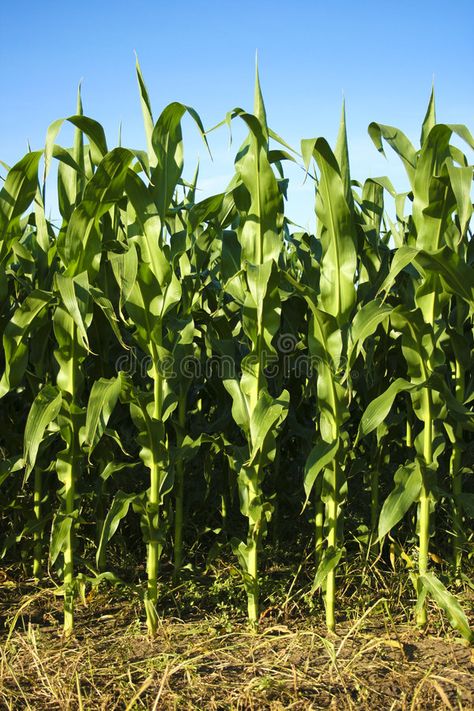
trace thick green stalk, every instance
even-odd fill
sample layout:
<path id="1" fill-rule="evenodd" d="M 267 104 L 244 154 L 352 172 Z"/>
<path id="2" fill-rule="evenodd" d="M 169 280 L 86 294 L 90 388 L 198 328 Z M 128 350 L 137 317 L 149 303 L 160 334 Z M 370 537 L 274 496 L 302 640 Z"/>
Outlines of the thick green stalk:
<path id="1" fill-rule="evenodd" d="M 337 542 L 338 497 L 338 461 L 335 459 L 332 466 L 331 489 L 332 487 L 331 498 L 327 508 L 328 515 L 327 517 L 328 533 L 328 547 L 336 550 Z M 328 630 L 334 631 L 335 627 L 335 593 L 336 589 L 335 578 L 336 570 L 334 566 L 328 573 L 326 585 L 326 623 Z"/>
<path id="2" fill-rule="evenodd" d="M 462 560 L 462 545 L 464 538 L 462 503 L 463 480 L 461 467 L 462 459 L 463 426 L 461 422 L 457 422 L 455 428 L 455 439 L 453 446 L 450 462 L 450 472 L 452 479 L 453 503 L 453 526 L 454 530 L 453 543 L 453 560 L 456 572 L 460 572 Z M 465 374 L 463 366 L 457 357 L 455 358 L 454 371 L 455 397 L 460 404 L 464 403 L 465 389 Z M 459 333 L 463 333 L 463 325 L 461 304 L 457 303 L 457 329 Z"/>
<path id="3" fill-rule="evenodd" d="M 422 469 L 422 484 L 420 496 L 419 521 L 419 575 L 425 575 L 428 569 L 429 546 L 430 530 L 430 503 L 429 488 L 427 480 L 427 473 Z M 424 402 L 425 418 L 423 448 L 424 466 L 429 467 L 432 463 L 432 449 L 433 427 L 432 407 L 431 392 L 426 388 Z M 426 603 L 422 603 L 424 604 L 419 608 L 417 616 L 417 625 L 424 626 L 427 621 Z M 420 586 L 418 590 L 418 595 L 422 594 Z"/>
<path id="4" fill-rule="evenodd" d="M 152 522 L 147 554 L 147 600 L 152 609 L 147 614 L 147 624 L 149 635 L 153 637 L 156 633 L 157 627 L 156 605 L 157 601 L 157 584 L 159 564 L 161 553 L 161 545 L 158 536 L 158 527 L 160 484 L 160 465 L 157 461 L 153 461 L 150 468 L 150 487 L 148 500 L 151 511 Z M 157 351 L 153 348 L 154 362 L 153 374 L 154 390 L 154 400 L 153 419 L 161 420 L 163 395 L 162 388 L 162 376 L 159 368 Z"/>
<path id="5" fill-rule="evenodd" d="M 259 590 L 258 567 L 258 552 L 260 541 L 262 523 L 261 518 L 256 521 L 250 520 L 249 525 L 248 538 L 252 543 L 248 556 L 247 573 L 249 579 L 247 587 L 248 605 L 248 615 L 249 621 L 252 626 L 256 626 L 259 618 Z M 263 346 L 262 329 L 263 325 L 259 321 L 256 342 L 256 350 L 258 361 L 256 366 L 257 370 L 254 386 L 250 393 L 250 411 L 253 412 L 257 405 L 262 385 L 263 376 L 262 369 Z M 260 460 L 258 458 L 254 466 L 254 470 L 250 478 L 249 493 L 249 501 L 260 496 L 262 492 L 258 484 L 260 480 Z"/>
<path id="6" fill-rule="evenodd" d="M 247 590 L 248 602 L 248 617 L 250 624 L 254 627 L 257 625 L 259 617 L 259 590 L 258 567 L 258 553 L 260 541 L 261 520 L 251 524 L 249 530 L 249 538 L 252 542 L 248 557 L 248 565 L 247 572 L 250 578 Z M 252 484 L 249 493 L 252 498 L 258 495 L 258 489 Z"/>
<path id="7" fill-rule="evenodd" d="M 382 445 L 379 444 L 374 467 L 371 470 L 371 533 L 373 537 L 375 535 L 378 523 L 379 511 L 379 488 L 380 472 L 382 460 Z"/>
<path id="8" fill-rule="evenodd" d="M 66 636 L 72 635 L 74 623 L 75 584 L 74 561 L 75 523 L 74 517 L 76 493 L 76 484 L 80 476 L 80 466 L 78 458 L 78 451 L 79 447 L 76 423 L 77 414 L 73 413 L 71 419 L 71 444 L 67 459 L 63 461 L 64 470 L 62 479 L 64 486 L 65 516 L 71 520 L 67 532 L 64 553 L 64 573 L 63 577 L 64 589 L 64 632 Z M 75 377 L 71 381 L 73 393 L 75 391 Z"/>
<path id="9" fill-rule="evenodd" d="M 34 533 L 34 544 L 33 577 L 39 580 L 42 576 L 42 532 L 40 528 L 41 514 L 42 488 L 42 473 L 40 467 L 35 467 L 34 474 L 34 515 L 37 527 Z"/>
<path id="10" fill-rule="evenodd" d="M 159 542 L 156 533 L 156 527 L 153 527 L 150 541 L 148 544 L 147 569 L 147 597 L 151 604 L 155 606 L 157 601 L 157 581 L 160 552 Z M 151 467 L 150 472 L 150 490 L 149 499 L 150 507 L 153 511 L 157 510 L 159 502 L 159 466 L 154 462 Z M 150 634 L 155 634 L 156 628 L 149 617 L 147 621 Z"/>
<path id="11" fill-rule="evenodd" d="M 100 493 L 96 498 L 96 536 L 97 546 L 99 547 L 105 520 L 104 502 L 108 499 L 106 499 L 105 482 L 100 489 Z M 100 546 L 100 554 L 97 560 L 97 567 L 100 573 L 106 570 L 106 546 Z"/>
<path id="12" fill-rule="evenodd" d="M 319 564 L 321 557 L 324 539 L 324 503 L 321 497 L 322 493 L 322 477 L 320 476 L 316 482 L 315 491 L 315 561 L 316 569 Z"/>
<path id="13" fill-rule="evenodd" d="M 279 500 L 279 493 L 280 467 L 280 448 L 279 443 L 277 440 L 276 448 L 276 452 L 273 467 L 276 495 L 274 499 L 272 521 L 272 542 L 275 549 L 278 545 L 279 541 L 279 534 L 281 530 L 281 508 Z"/>
<path id="14" fill-rule="evenodd" d="M 66 543 L 64 553 L 64 574 L 63 578 L 64 586 L 64 632 L 67 637 L 72 634 L 74 623 L 74 605 L 75 591 L 74 568 L 74 531 L 73 520 L 68 529 Z M 67 465 L 65 480 L 65 514 L 72 517 L 75 507 L 75 483 L 77 475 L 74 464 L 75 459 L 73 454 L 70 461 Z"/>
<path id="15" fill-rule="evenodd" d="M 455 439 L 453 446 L 450 462 L 450 473 L 452 478 L 453 504 L 453 526 L 454 530 L 453 543 L 453 559 L 456 571 L 459 572 L 461 568 L 462 558 L 462 544 L 464 537 L 462 507 L 462 501 L 463 481 L 461 464 L 462 452 L 463 430 L 462 424 L 458 422 L 455 428 Z M 460 363 L 456 358 L 455 367 L 455 395 L 457 400 L 462 403 L 464 399 L 464 369 Z"/>
<path id="16" fill-rule="evenodd" d="M 67 360 L 63 365 L 63 372 L 67 377 L 63 380 L 65 387 L 71 398 L 69 427 L 70 431 L 69 435 L 70 439 L 69 446 L 61 463 L 61 480 L 64 486 L 64 511 L 66 518 L 70 520 L 64 546 L 64 572 L 63 576 L 64 592 L 64 633 L 67 637 L 72 634 L 74 623 L 75 582 L 74 563 L 75 515 L 76 484 L 80 477 L 79 444 L 79 431 L 81 424 L 78 412 L 78 390 L 81 383 L 78 348 L 78 335 L 76 323 L 72 322 L 70 343 L 71 351 Z"/>
<path id="17" fill-rule="evenodd" d="M 183 519 L 184 497 L 184 463 L 182 459 L 178 459 L 176 466 L 175 499 L 174 541 L 174 578 L 177 579 L 182 565 L 183 553 Z M 181 389 L 179 394 L 178 411 L 178 421 L 179 429 L 177 437 L 177 448 L 181 446 L 183 439 L 184 428 L 186 423 L 186 393 Z"/>

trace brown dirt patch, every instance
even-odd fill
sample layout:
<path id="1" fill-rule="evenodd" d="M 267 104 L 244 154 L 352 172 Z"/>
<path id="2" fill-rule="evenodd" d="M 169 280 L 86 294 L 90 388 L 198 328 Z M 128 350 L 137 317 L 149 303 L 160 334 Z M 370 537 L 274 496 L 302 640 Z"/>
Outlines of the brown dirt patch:
<path id="1" fill-rule="evenodd" d="M 1 634 L 0 669 L 0 708 L 42 711 L 144 709 L 195 709 L 211 711 L 221 709 L 368 709 L 395 710 L 408 709 L 474 709 L 474 658 L 472 650 L 447 629 L 443 635 L 429 630 L 423 634 L 406 625 L 395 623 L 379 611 L 351 623 L 341 623 L 335 636 L 327 634 L 319 618 L 290 620 L 283 624 L 265 620 L 258 634 L 251 633 L 243 621 L 211 617 L 182 620 L 168 618 L 162 622 L 157 638 L 149 642 L 137 613 L 139 606 L 128 602 L 106 607 L 104 597 L 96 596 L 87 607 L 78 606 L 76 637 L 68 640 L 61 638 L 60 601 L 45 590 L 32 597 L 2 596 L 2 614 L 8 618 Z"/>

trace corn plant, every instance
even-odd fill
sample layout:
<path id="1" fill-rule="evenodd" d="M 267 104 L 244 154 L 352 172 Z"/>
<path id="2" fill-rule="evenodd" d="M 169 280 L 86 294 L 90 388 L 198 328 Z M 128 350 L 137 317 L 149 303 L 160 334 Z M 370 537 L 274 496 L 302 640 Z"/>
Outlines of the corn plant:
<path id="1" fill-rule="evenodd" d="M 424 428 L 414 442 L 417 452 L 415 461 L 401 468 L 395 478 L 396 488 L 384 505 L 379 522 L 379 535 L 384 536 L 414 501 L 419 501 L 419 550 L 417 590 L 418 594 L 418 624 L 426 624 L 426 608 L 424 601 L 427 589 L 432 590 L 433 584 L 428 572 L 430 521 L 437 497 L 438 459 L 446 444 L 436 423 L 448 418 L 449 430 L 468 425 L 469 415 L 462 402 L 454 398 L 448 387 L 444 372 L 445 357 L 443 347 L 446 326 L 443 320 L 443 307 L 452 297 L 464 302 L 472 309 L 473 271 L 450 246 L 459 240 L 459 229 L 451 217 L 456 208 L 460 214 L 469 214 L 468 193 L 472 178 L 472 169 L 465 170 L 466 158 L 448 143 L 454 130 L 472 147 L 474 141 L 465 127 L 435 124 L 434 99 L 432 95 L 423 126 L 420 151 L 416 152 L 406 136 L 390 127 L 373 124 L 368 128 L 380 151 L 382 136 L 402 157 L 413 192 L 413 211 L 404 241 L 396 250 L 390 272 L 381 288 L 388 289 L 398 275 L 410 264 L 415 265 L 416 273 L 411 303 L 398 305 L 390 315 L 391 324 L 401 334 L 403 355 L 406 361 L 409 381 L 399 378 L 392 383 L 387 391 L 369 406 L 361 422 L 362 431 L 367 432 L 380 422 L 399 392 L 410 391 L 414 413 Z M 461 240 L 465 231 L 464 222 L 461 231 Z"/>
<path id="2" fill-rule="evenodd" d="M 275 435 L 287 412 L 289 394 L 284 390 L 277 399 L 269 394 L 264 371 L 270 357 L 274 352 L 272 341 L 278 330 L 280 309 L 278 261 L 282 247 L 283 199 L 269 159 L 269 136 L 264 105 L 257 73 L 255 88 L 254 115 L 238 109 L 232 115 L 240 117 L 249 128 L 249 135 L 240 150 L 236 162 L 236 185 L 232 191 L 238 217 L 239 271 L 234 275 L 241 285 L 232 291 L 239 298 L 242 311 L 242 330 L 248 340 L 248 351 L 241 363 L 242 377 L 225 378 L 224 384 L 232 399 L 232 417 L 245 435 L 246 445 L 235 451 L 241 511 L 248 521 L 247 540 L 235 541 L 234 546 L 242 568 L 248 601 L 248 618 L 254 626 L 259 618 L 259 587 L 258 554 L 271 512 L 271 504 L 264 498 L 262 484 L 266 467 L 273 461 L 275 454 Z"/>
<path id="3" fill-rule="evenodd" d="M 7 171 L 0 195 L 0 450 L 0 554 L 47 584 L 47 573 L 59 577 L 64 589 L 64 633 L 72 634 L 77 594 L 87 585 L 116 579 L 114 543 L 129 547 L 139 522 L 146 559 L 145 586 L 139 581 L 149 635 L 156 633 L 160 611 L 159 585 L 170 580 L 184 585 L 204 553 L 208 562 L 232 547 L 240 565 L 251 626 L 257 626 L 261 609 L 262 553 L 274 555 L 266 534 L 271 520 L 273 546 L 283 550 L 285 520 L 291 519 L 293 543 L 311 499 L 314 515 L 314 582 L 311 595 L 322 588 L 328 629 L 335 629 L 338 570 L 351 559 L 354 539 L 374 567 L 387 556 L 386 537 L 391 535 L 390 554 L 405 547 L 417 596 L 416 617 L 420 626 L 427 622 L 427 598 L 432 597 L 466 639 L 473 638 L 465 613 L 443 579 L 431 571 L 430 556 L 444 564 L 443 527 L 448 526 L 453 574 L 462 582 L 467 568 L 472 506 L 474 241 L 471 234 L 473 165 L 455 142 L 474 150 L 474 140 L 465 126 L 437 124 L 432 93 L 417 149 L 398 128 L 372 122 L 368 131 L 379 152 L 388 144 L 402 158 L 410 190 L 399 194 L 387 176 L 355 181 L 351 175 L 344 108 L 334 151 L 323 137 L 303 140 L 299 156 L 269 127 L 257 72 L 253 113 L 234 108 L 222 123 L 242 121 L 248 133 L 236 156 L 232 181 L 218 194 L 199 200 L 199 170 L 185 178 L 182 120 L 190 115 L 207 145 L 207 133 L 194 109 L 174 101 L 155 120 L 138 61 L 136 68 L 147 149 L 109 148 L 102 125 L 84 114 L 80 89 L 75 114 L 49 125 L 44 150 L 30 152 Z M 292 159 L 314 184 L 316 233 L 301 232 L 284 213 L 287 184 L 282 165 Z M 57 167 L 58 226 L 47 217 L 52 166 Z M 63 147 L 58 141 L 65 120 L 74 128 L 73 146 Z"/>

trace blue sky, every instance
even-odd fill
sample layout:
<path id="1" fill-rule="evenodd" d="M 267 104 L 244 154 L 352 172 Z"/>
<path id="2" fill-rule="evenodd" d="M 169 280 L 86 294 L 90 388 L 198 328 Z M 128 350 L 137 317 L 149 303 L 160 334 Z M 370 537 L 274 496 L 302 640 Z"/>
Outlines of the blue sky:
<path id="1" fill-rule="evenodd" d="M 439 122 L 465 123 L 474 131 L 474 55 L 472 47 L 474 4 L 463 0 L 407 2 L 346 2 L 241 0 L 237 2 L 182 0 L 178 3 L 144 0 L 134 2 L 47 2 L 5 3 L 1 9 L 0 74 L 0 159 L 11 165 L 25 153 L 29 142 L 33 149 L 42 147 L 49 122 L 74 113 L 77 85 L 82 78 L 84 111 L 104 125 L 111 148 L 116 142 L 121 122 L 123 145 L 145 147 L 134 67 L 137 51 L 153 105 L 155 119 L 167 103 L 177 100 L 195 107 L 207 128 L 215 124 L 233 107 L 252 108 L 255 53 L 258 49 L 260 75 L 270 126 L 298 149 L 301 138 L 324 135 L 332 144 L 336 137 L 343 94 L 345 98 L 353 178 L 388 174 L 399 190 L 406 188 L 403 171 L 394 157 L 387 161 L 378 155 L 366 133 L 372 119 L 400 127 L 416 144 L 434 77 Z M 190 177 L 200 156 L 202 196 L 222 190 L 232 174 L 234 153 L 245 131 L 236 127 L 233 146 L 228 150 L 228 135 L 224 127 L 209 138 L 214 161 L 209 161 L 193 125 L 185 121 L 185 175 Z M 313 226 L 313 199 L 310 184 L 302 185 L 302 172 L 289 170 L 292 185 L 288 215 L 305 226 Z M 64 128 L 58 141 L 68 146 L 71 134 Z"/>

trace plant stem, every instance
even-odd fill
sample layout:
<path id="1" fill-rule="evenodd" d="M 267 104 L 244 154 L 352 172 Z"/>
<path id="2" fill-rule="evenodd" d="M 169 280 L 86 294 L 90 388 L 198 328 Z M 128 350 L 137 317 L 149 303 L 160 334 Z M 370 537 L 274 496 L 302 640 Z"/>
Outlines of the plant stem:
<path id="1" fill-rule="evenodd" d="M 462 469 L 461 470 L 462 458 L 463 427 L 461 422 L 457 422 L 455 428 L 455 439 L 453 446 L 450 462 L 450 472 L 452 479 L 453 503 L 453 527 L 454 531 L 453 542 L 453 559 L 456 572 L 460 573 L 462 561 L 462 544 L 464 539 L 462 499 L 463 484 Z M 455 358 L 454 371 L 455 396 L 457 401 L 462 404 L 464 402 L 465 386 L 465 375 L 464 368 L 458 358 Z M 461 305 L 458 302 L 456 318 L 458 333 L 463 334 L 463 325 Z"/>
<path id="2" fill-rule="evenodd" d="M 321 475 L 317 480 L 315 488 L 315 559 L 316 569 L 320 561 L 324 538 L 324 503 L 321 497 L 322 493 L 322 486 L 323 480 Z"/>
<path id="3" fill-rule="evenodd" d="M 251 625 L 256 628 L 259 617 L 259 589 L 258 566 L 258 552 L 260 540 L 260 521 L 250 525 L 249 536 L 249 540 L 251 544 L 248 556 L 248 566 L 247 571 L 249 578 L 247 586 L 248 606 L 248 618 Z M 252 486 L 251 493 L 252 498 L 256 494 Z"/>
<path id="4" fill-rule="evenodd" d="M 158 515 L 159 497 L 159 468 L 157 463 L 153 462 L 150 471 L 150 489 L 149 502 L 151 511 L 152 521 L 150 535 L 150 540 L 148 544 L 147 567 L 147 599 L 149 607 L 147 609 L 147 626 L 150 637 L 156 635 L 157 625 L 156 607 L 157 599 L 157 581 L 160 553 L 160 546 L 157 534 L 158 532 L 155 520 Z"/>
<path id="5" fill-rule="evenodd" d="M 42 474 L 41 469 L 37 466 L 34 471 L 34 515 L 36 522 L 36 529 L 34 533 L 34 546 L 33 575 L 35 579 L 40 580 L 42 576 L 42 530 L 40 529 L 41 513 L 42 489 Z"/>
<path id="6" fill-rule="evenodd" d="M 157 580 L 161 547 L 159 539 L 159 531 L 160 477 L 161 471 L 159 462 L 154 458 L 150 467 L 150 491 L 148 500 L 151 518 L 150 527 L 150 537 L 147 554 L 147 600 L 146 611 L 148 634 L 155 637 L 157 627 L 156 605 L 157 601 Z M 153 353 L 154 369 L 153 367 L 154 398 L 153 419 L 160 420 L 162 415 L 162 377 L 159 367 L 158 353 L 154 348 Z M 154 449 L 154 443 L 150 442 L 151 448 Z"/>
<path id="7" fill-rule="evenodd" d="M 453 526 L 454 530 L 453 543 L 453 559 L 456 572 L 460 573 L 462 562 L 462 544 L 464 537 L 462 507 L 462 503 L 463 481 L 461 465 L 461 449 L 460 444 L 462 440 L 462 426 L 458 424 L 455 429 L 456 435 L 456 440 L 453 447 L 450 463 L 450 470 L 452 478 L 453 504 Z"/>
<path id="8" fill-rule="evenodd" d="M 424 465 L 422 468 L 422 484 L 420 496 L 419 523 L 419 576 L 425 575 L 428 569 L 429 540 L 430 534 L 430 499 L 426 468 L 432 464 L 432 448 L 433 426 L 431 392 L 425 388 L 425 400 L 424 404 L 425 416 L 423 454 L 424 460 Z M 417 624 L 423 626 L 427 623 L 426 603 L 423 603 L 418 612 L 417 617 Z M 418 595 L 421 595 L 421 586 L 419 583 L 418 588 Z"/>
<path id="9" fill-rule="evenodd" d="M 184 463 L 182 459 L 179 459 L 176 464 L 175 501 L 174 538 L 174 570 L 173 574 L 175 581 L 179 577 L 179 573 L 182 565 L 183 551 L 183 517 L 184 495 Z M 184 431 L 186 420 L 186 393 L 180 388 L 178 407 L 178 422 L 179 428 L 177 436 L 177 443 L 178 449 L 182 444 Z"/>
<path id="10" fill-rule="evenodd" d="M 373 540 L 377 528 L 379 513 L 379 488 L 380 472 L 382 461 L 382 457 L 383 453 L 382 449 L 382 445 L 379 444 L 376 457 L 375 465 L 371 471 L 371 536 Z M 376 551 L 378 551 L 378 543 L 374 543 L 373 545 Z"/>
<path id="11" fill-rule="evenodd" d="M 333 473 L 331 499 L 328 505 L 328 516 L 327 520 L 328 528 L 328 547 L 335 550 L 337 545 L 337 530 L 338 508 L 338 462 L 336 457 L 331 468 Z M 336 569 L 334 566 L 328 573 L 326 585 L 326 623 L 328 630 L 334 631 L 335 627 L 335 577 Z"/>
<path id="12" fill-rule="evenodd" d="M 67 531 L 66 543 L 64 553 L 64 632 L 66 636 L 70 636 L 73 632 L 74 620 L 74 605 L 75 591 L 74 568 L 74 522 L 73 515 L 75 508 L 75 485 L 77 474 L 75 470 L 76 463 L 73 451 L 71 458 L 67 465 L 67 473 L 65 487 L 65 512 L 66 516 L 71 518 L 70 524 Z"/>

